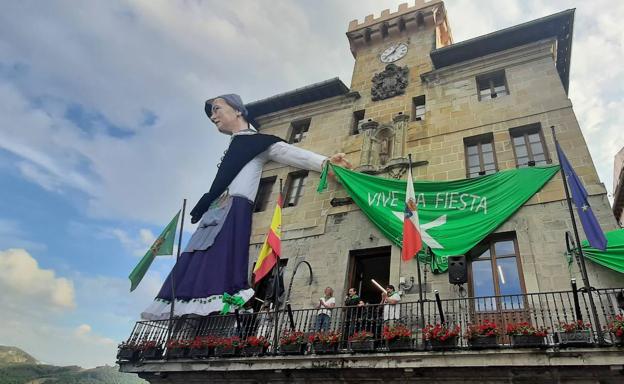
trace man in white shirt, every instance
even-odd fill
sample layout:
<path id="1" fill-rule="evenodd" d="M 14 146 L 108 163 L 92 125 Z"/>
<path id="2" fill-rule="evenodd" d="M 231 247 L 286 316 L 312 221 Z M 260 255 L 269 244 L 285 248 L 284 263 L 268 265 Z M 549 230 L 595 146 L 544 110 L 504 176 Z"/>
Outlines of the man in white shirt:
<path id="1" fill-rule="evenodd" d="M 325 296 L 320 298 L 317 307 L 319 310 L 317 314 L 317 317 L 315 329 L 318 332 L 322 331 L 324 332 L 328 331 L 330 327 L 332 308 L 334 308 L 336 303 L 335 298 L 333 295 L 333 289 L 330 287 L 326 287 L 324 292 Z"/>
<path id="2" fill-rule="evenodd" d="M 400 306 L 397 304 L 400 302 L 401 298 L 398 292 L 396 292 L 393 285 L 388 285 L 386 288 L 386 292 L 382 293 L 382 304 L 384 304 L 384 322 L 392 322 L 400 318 Z"/>

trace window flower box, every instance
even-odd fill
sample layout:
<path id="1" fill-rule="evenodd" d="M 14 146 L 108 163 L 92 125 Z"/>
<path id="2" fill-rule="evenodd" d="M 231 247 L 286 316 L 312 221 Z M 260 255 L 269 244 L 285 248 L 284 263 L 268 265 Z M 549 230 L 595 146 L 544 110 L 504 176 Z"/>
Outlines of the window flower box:
<path id="1" fill-rule="evenodd" d="M 120 345 L 117 355 L 117 360 L 120 361 L 137 361 L 139 358 L 140 354 L 140 350 L 129 346 Z"/>
<path id="2" fill-rule="evenodd" d="M 427 345 L 427 348 L 431 350 L 436 351 L 455 349 L 457 345 L 457 339 L 460 332 L 460 327 L 457 325 L 451 328 L 445 324 L 428 324 L 423 330 L 423 337 Z"/>
<path id="3" fill-rule="evenodd" d="M 349 350 L 352 352 L 360 353 L 365 352 L 371 352 L 375 350 L 375 342 L 373 333 L 365 331 L 360 331 L 362 332 L 357 332 L 348 338 Z"/>
<path id="4" fill-rule="evenodd" d="M 334 354 L 338 353 L 338 345 L 337 343 L 331 344 L 327 344 L 319 342 L 314 342 L 316 343 L 312 343 L 312 349 L 315 354 Z"/>
<path id="5" fill-rule="evenodd" d="M 469 325 L 464 336 L 468 341 L 469 347 L 472 349 L 478 349 L 497 348 L 498 344 L 497 337 L 500 333 L 500 329 L 496 323 L 490 320 L 484 320 L 482 323 Z"/>
<path id="6" fill-rule="evenodd" d="M 388 325 L 384 326 L 382 333 L 382 337 L 386 344 L 387 349 L 392 352 L 401 351 L 411 350 L 413 346 L 412 332 L 409 328 L 404 325 L 400 324 L 394 325 Z"/>
<path id="7" fill-rule="evenodd" d="M 162 359 L 163 353 L 163 349 L 160 347 L 148 347 L 142 351 L 141 358 L 145 360 L 158 360 Z"/>
<path id="8" fill-rule="evenodd" d="M 375 340 L 364 340 L 360 341 L 349 341 L 349 350 L 352 352 L 359 353 L 374 352 L 375 350 Z"/>
<path id="9" fill-rule="evenodd" d="M 266 338 L 262 336 L 259 337 L 255 336 L 248 336 L 243 343 L 243 347 L 242 352 L 244 356 L 259 356 L 265 354 L 270 344 Z"/>
<path id="10" fill-rule="evenodd" d="M 507 335 L 511 336 L 511 343 L 513 347 L 545 347 L 545 338 L 548 333 L 548 329 L 541 327 L 535 327 L 527 322 L 521 322 L 519 323 L 511 323 L 507 325 Z"/>
<path id="11" fill-rule="evenodd" d="M 281 335 L 279 341 L 279 350 L 281 354 L 288 355 L 304 355 L 307 345 L 304 333 L 300 331 L 292 330 L 285 330 Z"/>
<path id="12" fill-rule="evenodd" d="M 490 336 L 478 335 L 468 340 L 469 347 L 472 349 L 481 349 L 496 348 L 499 346 L 498 343 L 497 336 Z"/>
<path id="13" fill-rule="evenodd" d="M 341 333 L 332 331 L 325 332 L 316 332 L 309 335 L 308 340 L 309 344 L 311 344 L 313 352 L 316 354 L 336 354 L 338 351 L 338 345 L 341 339 Z"/>

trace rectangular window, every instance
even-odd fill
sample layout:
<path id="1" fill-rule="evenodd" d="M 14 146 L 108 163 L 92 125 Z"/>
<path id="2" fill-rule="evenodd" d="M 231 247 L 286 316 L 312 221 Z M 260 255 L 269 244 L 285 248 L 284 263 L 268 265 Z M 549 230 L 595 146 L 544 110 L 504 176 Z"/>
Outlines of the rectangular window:
<path id="1" fill-rule="evenodd" d="M 365 112 L 365 110 L 359 110 L 354 112 L 353 113 L 353 121 L 351 129 L 351 135 L 359 134 L 359 126 L 362 120 L 364 120 Z"/>
<path id="2" fill-rule="evenodd" d="M 300 171 L 289 174 L 287 182 L 287 189 L 284 202 L 284 207 L 289 207 L 297 205 L 300 199 L 304 193 L 304 188 L 306 180 L 308 173 L 307 171 Z"/>
<path id="3" fill-rule="evenodd" d="M 509 129 L 516 159 L 517 167 L 523 167 L 539 165 L 545 165 L 550 163 L 550 159 L 546 147 L 540 124 L 540 123 Z"/>
<path id="4" fill-rule="evenodd" d="M 486 100 L 505 96 L 509 94 L 504 70 L 502 70 L 493 73 L 477 76 L 477 84 L 479 100 Z"/>
<path id="5" fill-rule="evenodd" d="M 414 97 L 412 100 L 412 121 L 421 121 L 425 119 L 425 95 L 420 95 L 422 96 Z"/>
<path id="6" fill-rule="evenodd" d="M 487 239 L 476 246 L 468 254 L 470 269 L 470 283 L 471 293 L 475 298 L 474 307 L 476 312 L 488 312 L 500 309 L 504 311 L 515 311 L 524 309 L 524 300 L 521 296 L 525 291 L 516 239 L 514 234 L 506 234 L 502 235 L 494 235 L 492 239 Z"/>
<path id="7" fill-rule="evenodd" d="M 497 163 L 494 149 L 493 134 L 491 133 L 475 136 L 464 139 L 466 161 L 467 177 L 472 178 L 494 173 L 497 171 Z"/>
<path id="8" fill-rule="evenodd" d="M 309 129 L 311 119 L 307 119 L 298 121 L 291 123 L 291 134 L 288 142 L 292 144 L 296 143 L 300 143 L 305 137 Z"/>
<path id="9" fill-rule="evenodd" d="M 255 199 L 253 212 L 261 212 L 266 210 L 269 201 L 273 186 L 276 180 L 276 176 L 265 178 L 261 179 L 259 185 L 258 192 Z"/>

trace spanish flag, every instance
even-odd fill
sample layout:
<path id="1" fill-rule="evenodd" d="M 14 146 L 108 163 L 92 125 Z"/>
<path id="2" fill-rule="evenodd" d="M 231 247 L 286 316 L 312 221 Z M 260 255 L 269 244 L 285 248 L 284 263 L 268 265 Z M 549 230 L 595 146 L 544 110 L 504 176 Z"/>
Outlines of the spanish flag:
<path id="1" fill-rule="evenodd" d="M 283 202 L 282 196 L 280 192 L 269 231 L 260 252 L 253 271 L 254 279 L 254 284 L 258 284 L 259 281 L 267 275 L 276 264 L 281 254 L 281 213 Z"/>

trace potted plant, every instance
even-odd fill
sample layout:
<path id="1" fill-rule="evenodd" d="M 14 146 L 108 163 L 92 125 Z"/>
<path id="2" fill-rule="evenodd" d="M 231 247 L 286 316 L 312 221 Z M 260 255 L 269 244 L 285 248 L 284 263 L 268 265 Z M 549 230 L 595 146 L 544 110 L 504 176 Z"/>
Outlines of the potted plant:
<path id="1" fill-rule="evenodd" d="M 209 357 L 214 351 L 215 343 L 216 339 L 212 336 L 197 336 L 193 341 L 190 346 L 188 354 L 190 358 L 200 359 Z"/>
<path id="2" fill-rule="evenodd" d="M 140 345 L 141 354 L 141 358 L 147 360 L 157 360 L 162 358 L 163 350 L 161 344 L 156 341 L 150 340 L 144 340 Z"/>
<path id="3" fill-rule="evenodd" d="M 606 330 L 612 334 L 614 338 L 614 344 L 620 346 L 624 345 L 624 314 L 619 314 L 615 316 L 614 320 L 607 325 Z"/>
<path id="4" fill-rule="evenodd" d="M 316 332 L 308 336 L 308 341 L 311 345 L 313 350 L 315 354 L 322 354 L 337 353 L 338 345 L 341 339 L 341 333 L 333 331 L 329 331 L 325 332 Z"/>
<path id="5" fill-rule="evenodd" d="M 364 331 L 359 331 L 361 332 L 356 332 L 348 338 L 349 348 L 351 352 L 371 352 L 375 350 L 375 344 L 374 335 L 372 332 Z"/>
<path id="6" fill-rule="evenodd" d="M 400 324 L 394 325 L 388 325 L 384 326 L 382 333 L 382 337 L 385 342 L 387 347 L 389 351 L 401 351 L 410 350 L 412 347 L 412 332 L 409 328 L 404 325 Z"/>
<path id="7" fill-rule="evenodd" d="M 182 358 L 186 357 L 191 345 L 192 340 L 186 340 L 170 339 L 167 343 L 167 358 L 171 358 L 173 359 L 178 358 Z"/>
<path id="8" fill-rule="evenodd" d="M 429 349 L 434 350 L 447 350 L 456 348 L 457 342 L 457 337 L 460 333 L 460 329 L 459 325 L 452 327 L 447 326 L 447 324 L 428 324 L 423 330 L 423 337 L 427 344 Z"/>
<path id="9" fill-rule="evenodd" d="M 307 345 L 304 333 L 300 331 L 290 330 L 285 330 L 280 337 L 279 341 L 280 347 L 280 352 L 284 354 L 290 355 L 297 354 L 303 354 Z"/>
<path id="10" fill-rule="evenodd" d="M 141 350 L 140 345 L 134 341 L 125 341 L 118 345 L 118 349 L 117 360 L 120 361 L 137 361 L 139 358 Z"/>
<path id="11" fill-rule="evenodd" d="M 235 336 L 230 337 L 220 337 L 215 339 L 215 346 L 214 353 L 216 357 L 230 357 L 238 355 L 242 347 L 242 343 L 239 337 Z"/>
<path id="12" fill-rule="evenodd" d="M 268 348 L 270 344 L 266 338 L 262 336 L 259 337 L 255 336 L 249 336 L 244 340 L 242 349 L 243 355 L 248 356 L 259 356 L 264 354 Z"/>
<path id="13" fill-rule="evenodd" d="M 507 325 L 506 332 L 507 335 L 511 336 L 511 344 L 515 347 L 542 347 L 546 344 L 544 339 L 548 333 L 548 329 L 543 327 L 536 328 L 527 322 L 522 322 L 518 323 L 511 323 Z"/>
<path id="14" fill-rule="evenodd" d="M 498 346 L 497 337 L 500 333 L 500 329 L 495 322 L 489 320 L 485 320 L 480 324 L 469 324 L 464 336 L 468 341 L 470 348 L 475 349 L 494 348 Z"/>
<path id="15" fill-rule="evenodd" d="M 560 322 L 557 326 L 557 330 L 555 334 L 555 341 L 558 342 L 561 347 L 570 347 L 589 346 L 593 344 L 592 342 L 591 325 L 590 323 L 585 323 L 581 320 L 576 320 L 578 321 L 568 323 Z"/>

